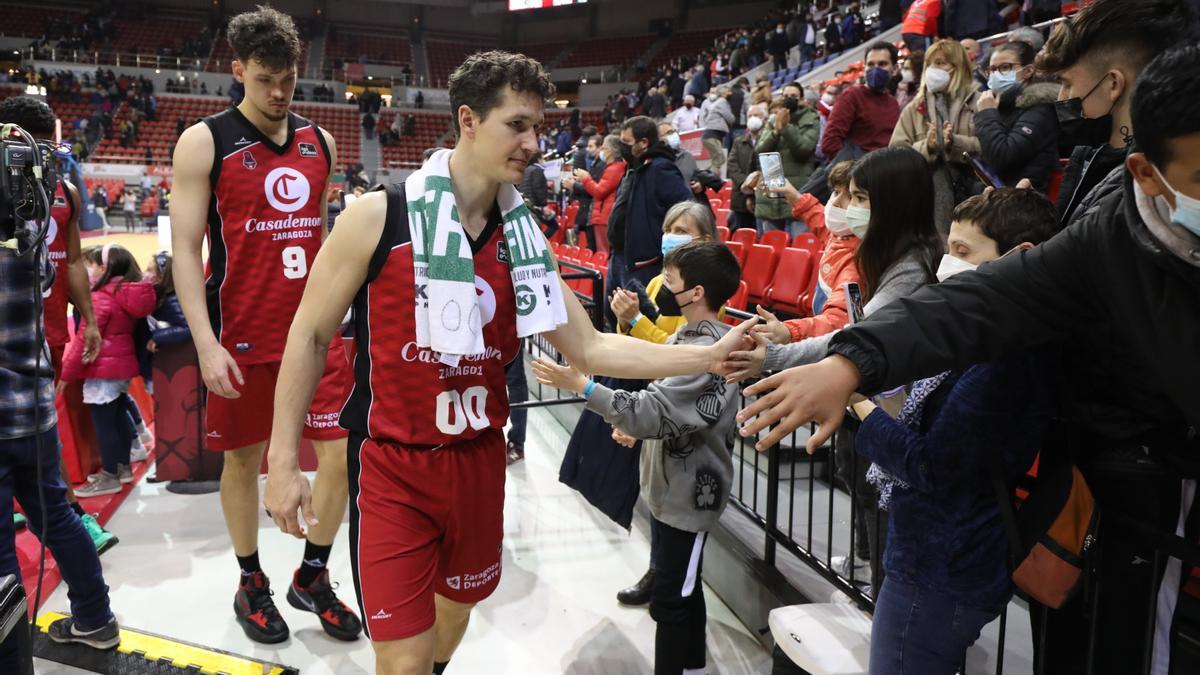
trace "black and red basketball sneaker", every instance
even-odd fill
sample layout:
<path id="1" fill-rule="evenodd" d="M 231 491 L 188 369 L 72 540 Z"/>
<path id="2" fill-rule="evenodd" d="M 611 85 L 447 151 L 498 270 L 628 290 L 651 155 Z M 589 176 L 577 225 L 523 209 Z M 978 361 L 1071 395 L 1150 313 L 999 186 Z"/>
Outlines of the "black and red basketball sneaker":
<path id="1" fill-rule="evenodd" d="M 234 607 L 237 620 L 248 637 L 255 642 L 270 644 L 282 642 L 288 639 L 290 634 L 289 629 L 279 612 L 272 598 L 269 581 L 261 570 L 249 575 L 243 575 L 235 599 Z"/>
<path id="2" fill-rule="evenodd" d="M 326 633 L 339 640 L 352 641 L 358 638 L 362 630 L 361 621 L 350 608 L 338 599 L 335 593 L 336 585 L 331 583 L 328 570 L 324 570 L 305 589 L 297 585 L 299 570 L 293 575 L 293 581 L 289 588 L 287 596 L 288 602 L 297 609 L 317 614 Z"/>

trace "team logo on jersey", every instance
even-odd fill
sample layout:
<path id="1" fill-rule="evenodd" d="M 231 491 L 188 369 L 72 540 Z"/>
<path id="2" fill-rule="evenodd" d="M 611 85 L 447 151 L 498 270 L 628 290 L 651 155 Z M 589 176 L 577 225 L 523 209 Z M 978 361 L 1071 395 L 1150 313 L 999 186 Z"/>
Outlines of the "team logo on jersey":
<path id="1" fill-rule="evenodd" d="M 252 351 L 254 347 L 252 343 L 244 342 L 238 342 L 235 346 L 235 350 L 240 353 L 244 353 Z"/>
<path id="2" fill-rule="evenodd" d="M 289 167 L 277 167 L 268 173 L 264 182 L 264 189 L 267 200 L 272 207 L 284 213 L 292 213 L 306 206 L 310 195 L 310 188 L 308 180 L 301 172 Z"/>
<path id="3" fill-rule="evenodd" d="M 51 217 L 49 220 L 45 242 L 46 247 L 52 246 L 58 234 L 58 225 L 55 218 Z"/>
<path id="4" fill-rule="evenodd" d="M 529 286 L 523 284 L 516 286 L 515 293 L 516 313 L 521 316 L 526 316 L 532 313 L 536 307 L 538 300 L 536 292 L 532 290 Z"/>
<path id="5" fill-rule="evenodd" d="M 509 253 L 507 245 L 503 238 L 497 242 L 497 261 L 507 263 L 509 262 Z"/>
<path id="6" fill-rule="evenodd" d="M 242 162 L 244 167 L 248 170 L 254 170 L 258 165 L 255 156 L 248 150 L 244 150 L 242 156 Z"/>
<path id="7" fill-rule="evenodd" d="M 481 321 L 483 326 L 487 325 L 492 321 L 495 316 L 497 302 L 495 292 L 486 280 L 476 274 L 475 281 L 477 296 L 477 304 L 480 314 Z"/>
<path id="8" fill-rule="evenodd" d="M 446 577 L 446 583 L 448 587 L 454 590 L 461 590 L 461 576 Z"/>
<path id="9" fill-rule="evenodd" d="M 239 146 L 242 145 L 247 145 L 252 143 L 253 142 L 249 140 L 244 137 L 241 137 L 237 142 L 236 140 L 235 145 Z"/>
<path id="10" fill-rule="evenodd" d="M 302 142 L 298 144 L 299 153 L 301 157 L 318 157 L 318 152 L 316 146 L 311 143 Z"/>

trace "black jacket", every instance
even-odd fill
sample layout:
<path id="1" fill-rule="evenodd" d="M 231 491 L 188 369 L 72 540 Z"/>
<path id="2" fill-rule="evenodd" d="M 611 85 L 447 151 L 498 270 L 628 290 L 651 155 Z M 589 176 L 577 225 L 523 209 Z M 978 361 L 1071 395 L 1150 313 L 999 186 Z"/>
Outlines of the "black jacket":
<path id="1" fill-rule="evenodd" d="M 1101 183 L 1079 209 L 1079 216 L 1068 228 L 1035 249 L 1006 257 L 895 302 L 832 338 L 829 350 L 853 360 L 861 374 L 860 392 L 874 393 L 944 371 L 1000 358 L 1037 345 L 1066 340 L 1068 349 L 1088 357 L 1067 360 L 1068 417 L 1086 431 L 1111 440 L 1183 435 L 1187 425 L 1200 429 L 1200 361 L 1195 354 L 1200 341 L 1200 268 L 1184 262 L 1154 239 L 1137 210 L 1128 173 L 1122 170 Z"/>
<path id="2" fill-rule="evenodd" d="M 571 194 L 578 200 L 579 208 L 574 221 L 577 228 L 586 229 L 590 227 L 590 220 L 591 212 L 594 202 L 593 198 L 580 181 L 576 181 Z M 588 170 L 593 180 L 598 182 L 601 178 L 604 170 L 607 165 L 600 156 L 593 160 L 592 166 Z M 585 168 L 584 160 L 586 149 L 583 154 L 576 154 L 579 163 L 575 164 L 575 168 Z"/>
<path id="3" fill-rule="evenodd" d="M 1013 88 L 1001 95 L 998 108 L 981 110 L 975 113 L 975 130 L 980 142 L 983 161 L 993 168 L 1006 185 L 1014 187 L 1021 178 L 1028 178 L 1036 189 L 1044 192 L 1051 174 L 1058 165 L 1058 124 L 1054 105 L 1060 85 L 1050 83 L 1036 83 L 1023 88 Z"/>
<path id="4" fill-rule="evenodd" d="M 730 204 L 730 209 L 737 212 L 753 214 L 752 204 L 748 204 L 748 196 L 741 192 L 741 186 L 748 176 L 758 168 L 757 163 L 756 139 L 752 139 L 749 132 L 735 139 L 732 144 L 727 165 L 728 176 L 732 183 L 732 190 Z"/>
<path id="5" fill-rule="evenodd" d="M 1100 147 L 1077 146 L 1072 152 L 1061 183 L 1056 205 L 1060 220 L 1060 228 L 1064 228 L 1074 221 L 1080 205 L 1095 187 L 1123 165 L 1126 155 L 1126 150 L 1105 145 Z"/>
<path id="6" fill-rule="evenodd" d="M 666 116 L 667 112 L 667 102 L 665 96 L 655 91 L 646 96 L 643 106 L 643 114 L 654 119 L 660 119 Z"/>
<path id="7" fill-rule="evenodd" d="M 660 141 L 651 147 L 628 171 L 619 188 L 609 222 L 608 237 L 612 251 L 624 254 L 626 269 L 631 272 L 638 263 L 650 263 L 661 258 L 662 224 L 667 211 L 677 203 L 691 200 L 694 196 L 675 163 L 675 152 L 665 143 Z"/>
<path id="8" fill-rule="evenodd" d="M 543 208 L 547 206 L 549 199 L 549 192 L 543 168 L 536 164 L 528 164 L 525 169 L 522 182 L 518 189 L 533 214 L 540 222 L 545 222 Z"/>

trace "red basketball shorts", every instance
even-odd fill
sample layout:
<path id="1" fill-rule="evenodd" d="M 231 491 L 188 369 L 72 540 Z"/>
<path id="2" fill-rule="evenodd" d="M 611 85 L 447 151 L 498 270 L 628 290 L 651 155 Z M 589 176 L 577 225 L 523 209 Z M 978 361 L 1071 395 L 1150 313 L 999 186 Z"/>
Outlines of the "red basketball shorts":
<path id="1" fill-rule="evenodd" d="M 269 440 L 273 418 L 275 390 L 280 368 L 280 362 L 239 365 L 244 381 L 243 385 L 234 384 L 241 397 L 229 400 L 207 391 L 205 420 L 206 432 L 205 447 L 210 450 L 225 451 L 246 447 Z M 349 433 L 338 425 L 340 413 L 349 395 L 353 382 L 352 368 L 347 361 L 341 339 L 334 338 L 327 353 L 325 369 L 306 416 L 302 438 L 318 441 L 345 439 Z"/>
<path id="2" fill-rule="evenodd" d="M 435 626 L 435 593 L 455 602 L 473 605 L 489 596 L 500 582 L 506 447 L 501 430 L 489 430 L 476 439 L 448 447 L 412 449 L 352 435 L 349 444 L 350 546 L 357 595 L 368 638 L 379 642 L 413 637 Z"/>

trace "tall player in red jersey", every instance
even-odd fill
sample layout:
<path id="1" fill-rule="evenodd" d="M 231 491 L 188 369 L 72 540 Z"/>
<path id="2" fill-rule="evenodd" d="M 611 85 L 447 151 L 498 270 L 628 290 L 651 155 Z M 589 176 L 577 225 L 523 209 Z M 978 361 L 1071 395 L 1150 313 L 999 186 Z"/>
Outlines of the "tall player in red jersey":
<path id="1" fill-rule="evenodd" d="M 231 18 L 227 31 L 234 55 L 233 74 L 245 87 L 245 98 L 238 106 L 203 120 L 183 133 L 175 149 L 172 224 L 176 292 L 194 338 L 206 387 L 206 448 L 225 451 L 220 500 L 242 575 L 234 601 L 235 616 L 249 639 L 265 643 L 283 642 L 291 635 L 271 596 L 270 585 L 258 559 L 258 474 L 271 426 L 271 402 L 288 329 L 309 278 L 309 272 L 326 231 L 326 193 L 336 154 L 333 137 L 310 122 L 288 111 L 296 83 L 300 43 L 291 17 L 266 7 Z M 362 623 L 334 593 L 327 568 L 330 551 L 347 503 L 346 434 L 334 421 L 348 391 L 350 369 L 339 347 L 326 353 L 321 387 L 305 406 L 310 409 L 303 436 L 313 441 L 320 462 L 314 498 L 320 522 L 311 528 L 300 567 L 294 574 L 286 596 L 293 607 L 317 614 L 326 633 L 344 641 L 358 638 Z M 202 272 L 200 250 L 206 231 L 210 245 L 207 278 Z"/>
<path id="2" fill-rule="evenodd" d="M 277 389 L 265 504 L 282 530 L 301 537 L 313 514 L 308 482 L 297 466 L 297 447 L 307 401 L 320 378 L 325 349 L 353 301 L 356 329 L 355 388 L 340 420 L 350 431 L 351 551 L 359 603 L 381 675 L 425 675 L 442 672 L 464 634 L 473 605 L 490 595 L 499 583 L 506 446 L 502 434 L 508 411 L 504 366 L 519 355 L 516 322 L 518 307 L 507 263 L 508 252 L 496 199 L 500 189 L 521 181 L 525 167 L 538 150 L 537 133 L 554 86 L 538 62 L 521 55 L 495 51 L 472 55 L 450 78 L 449 93 L 458 143 L 448 163 L 456 206 L 473 258 L 485 350 L 448 367 L 416 343 L 414 269 L 406 204 L 399 185 L 363 196 L 344 212 L 313 267 L 311 282 L 292 325 Z M 566 358 L 586 372 L 645 379 L 712 370 L 742 340 L 750 321 L 711 347 L 661 345 L 596 331 L 572 292 L 560 281 L 570 320 L 545 336 Z"/>

